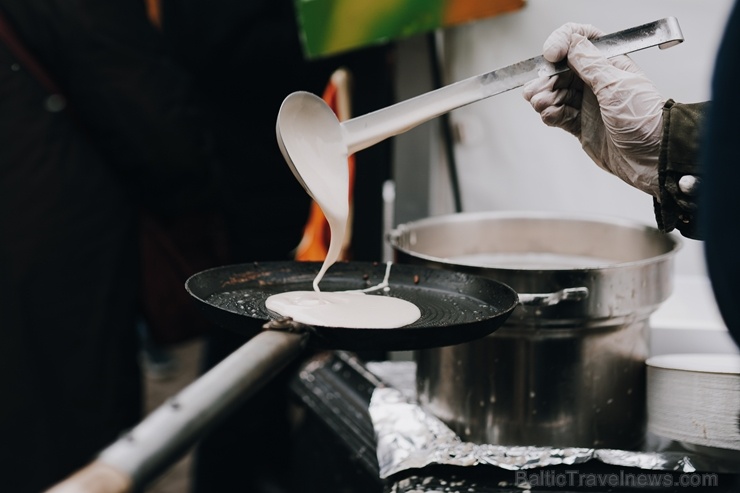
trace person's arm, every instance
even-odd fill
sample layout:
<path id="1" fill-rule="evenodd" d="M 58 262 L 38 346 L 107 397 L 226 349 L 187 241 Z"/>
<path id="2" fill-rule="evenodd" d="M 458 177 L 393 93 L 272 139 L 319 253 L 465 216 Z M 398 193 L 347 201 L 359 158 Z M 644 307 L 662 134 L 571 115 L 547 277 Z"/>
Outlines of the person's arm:
<path id="1" fill-rule="evenodd" d="M 543 54 L 548 61 L 557 62 L 566 58 L 571 71 L 555 77 L 539 79 L 526 85 L 522 93 L 546 124 L 564 129 L 578 138 L 584 150 L 597 165 L 631 185 L 653 196 L 658 227 L 666 232 L 676 229 L 689 238 L 697 238 L 696 203 L 698 185 L 699 139 L 705 104 L 678 104 L 662 96 L 653 84 L 627 55 L 608 59 L 589 41 L 604 34 L 590 25 L 569 23 L 554 31 L 544 44 Z"/>

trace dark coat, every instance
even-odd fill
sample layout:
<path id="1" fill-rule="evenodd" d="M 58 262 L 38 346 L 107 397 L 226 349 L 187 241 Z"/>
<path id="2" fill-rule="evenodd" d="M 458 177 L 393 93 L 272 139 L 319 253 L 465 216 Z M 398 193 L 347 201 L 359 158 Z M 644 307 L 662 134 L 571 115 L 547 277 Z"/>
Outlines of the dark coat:
<path id="1" fill-rule="evenodd" d="M 18 37 L 67 96 L 66 107 L 29 71 L 29 65 L 4 43 L 0 43 L 0 391 L 0 461 L 3 473 L 3 491 L 38 492 L 80 467 L 142 416 L 136 333 L 138 271 L 137 212 L 142 204 L 165 215 L 207 203 L 212 173 L 204 155 L 203 138 L 191 106 L 188 77 L 166 55 L 161 38 L 147 21 L 142 3 L 124 1 L 1 0 L 0 9 Z"/>
<path id="2" fill-rule="evenodd" d="M 740 275 L 740 260 L 736 238 L 740 229 L 735 217 L 740 210 L 740 195 L 736 189 L 740 179 L 740 162 L 736 148 L 740 132 L 740 99 L 737 93 L 737 82 L 740 77 L 740 5 L 736 2 L 726 27 L 716 61 L 712 84 L 712 106 L 708 116 L 705 136 L 702 147 L 703 184 L 699 202 L 700 226 L 705 243 L 705 252 L 709 275 L 722 316 L 735 341 L 740 345 L 740 310 L 738 282 Z"/>

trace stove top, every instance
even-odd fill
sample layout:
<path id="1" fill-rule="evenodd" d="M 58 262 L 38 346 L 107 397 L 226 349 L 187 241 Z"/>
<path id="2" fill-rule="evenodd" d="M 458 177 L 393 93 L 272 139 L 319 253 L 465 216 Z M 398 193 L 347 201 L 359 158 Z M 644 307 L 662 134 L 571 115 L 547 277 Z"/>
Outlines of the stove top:
<path id="1" fill-rule="evenodd" d="M 304 363 L 290 383 L 290 392 L 297 402 L 302 423 L 297 432 L 294 447 L 296 473 L 305 475 L 305 483 L 316 487 L 315 491 L 329 492 L 336 491 L 399 493 L 450 492 L 485 493 L 562 491 L 567 492 L 662 492 L 709 491 L 719 493 L 740 491 L 740 475 L 723 473 L 656 471 L 612 466 L 594 461 L 585 463 L 512 471 L 492 466 L 463 467 L 435 465 L 401 472 L 384 479 L 380 478 L 375 435 L 369 407 L 374 390 L 385 383 L 368 369 L 369 365 L 355 354 L 337 351 L 317 354 Z"/>

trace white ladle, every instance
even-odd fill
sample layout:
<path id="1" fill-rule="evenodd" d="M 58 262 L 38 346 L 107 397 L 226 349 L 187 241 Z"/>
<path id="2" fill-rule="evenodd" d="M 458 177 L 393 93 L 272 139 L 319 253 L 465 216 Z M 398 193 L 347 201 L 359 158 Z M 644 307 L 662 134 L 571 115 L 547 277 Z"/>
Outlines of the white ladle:
<path id="1" fill-rule="evenodd" d="M 276 128 L 279 147 L 295 176 L 312 197 L 323 207 L 315 192 L 329 193 L 334 192 L 346 197 L 346 186 L 340 185 L 347 182 L 347 156 L 391 137 L 398 135 L 452 110 L 512 89 L 543 75 L 551 76 L 568 70 L 566 63 L 553 64 L 538 56 L 494 71 L 466 79 L 370 113 L 340 122 L 326 103 L 316 95 L 306 92 L 295 92 L 286 97 L 279 111 Z M 609 58 L 656 46 L 667 48 L 683 41 L 683 36 L 677 20 L 673 16 L 668 18 L 603 36 L 593 42 Z"/>

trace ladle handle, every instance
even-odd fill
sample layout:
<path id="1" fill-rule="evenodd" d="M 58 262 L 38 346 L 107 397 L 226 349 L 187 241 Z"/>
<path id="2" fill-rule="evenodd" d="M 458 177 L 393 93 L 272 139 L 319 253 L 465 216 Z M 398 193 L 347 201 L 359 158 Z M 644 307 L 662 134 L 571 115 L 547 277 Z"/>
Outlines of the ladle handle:
<path id="1" fill-rule="evenodd" d="M 502 68 L 457 82 L 341 123 L 350 155 L 393 136 L 398 135 L 452 110 L 521 86 L 527 82 L 541 76 L 551 76 L 569 70 L 565 61 L 554 64 L 547 61 L 540 55 Z M 682 32 L 676 17 L 668 17 L 654 22 L 609 34 L 592 41 L 609 58 L 657 46 L 663 49 L 683 42 Z"/>

